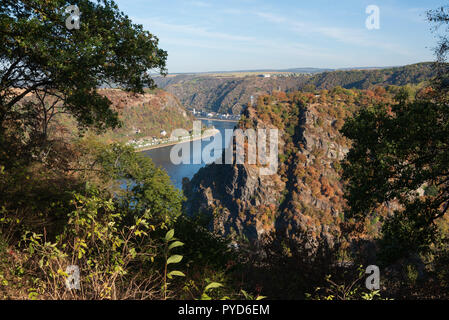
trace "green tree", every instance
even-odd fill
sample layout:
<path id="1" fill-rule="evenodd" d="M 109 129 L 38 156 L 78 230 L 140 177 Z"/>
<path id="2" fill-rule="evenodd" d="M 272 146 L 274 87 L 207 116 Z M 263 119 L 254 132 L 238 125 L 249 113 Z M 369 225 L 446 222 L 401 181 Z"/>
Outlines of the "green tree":
<path id="1" fill-rule="evenodd" d="M 447 107 L 447 90 L 443 90 L 445 86 L 445 78 L 440 75 L 432 85 L 439 90 L 428 89 L 415 97 L 408 86 L 400 90 L 396 95 L 396 103 L 389 105 L 379 105 L 359 111 L 353 118 L 348 120 L 342 129 L 342 133 L 354 143 L 343 164 L 343 176 L 347 183 L 345 196 L 348 201 L 347 217 L 362 221 L 385 205 L 395 214 L 387 218 L 382 228 L 382 238 L 380 242 L 383 248 L 384 258 L 392 260 L 414 253 L 426 251 L 436 239 L 437 233 L 436 220 L 445 215 L 449 207 L 449 111 Z M 447 23 L 449 19 L 446 7 L 439 10 L 429 12 L 429 21 L 439 24 Z M 438 61 L 441 67 L 447 67 L 443 60 L 449 48 L 447 39 L 443 37 L 437 50 Z"/>
<path id="2" fill-rule="evenodd" d="M 398 241 L 396 245 L 407 245 L 409 249 L 418 249 L 431 243 L 435 231 L 434 221 L 445 214 L 449 206 L 449 113 L 445 103 L 426 98 L 410 102 L 404 98 L 390 108 L 382 104 L 361 111 L 353 118 L 348 120 L 342 129 L 343 134 L 354 142 L 343 164 L 343 176 L 347 181 L 346 196 L 349 207 L 347 214 L 349 218 L 363 219 L 387 203 L 397 203 L 398 207 L 395 218 L 390 218 L 388 222 L 401 223 L 400 227 L 384 227 L 384 231 L 388 231 L 388 237 L 402 237 L 404 241 Z M 417 192 L 432 185 L 433 193 L 422 196 Z M 394 228 L 397 232 L 391 233 Z"/>
<path id="3" fill-rule="evenodd" d="M 103 178 L 120 182 L 120 187 L 113 191 L 118 195 L 118 200 L 121 206 L 130 212 L 132 217 L 137 216 L 141 216 L 149 210 L 152 217 L 162 223 L 168 224 L 174 221 L 181 213 L 182 202 L 184 199 L 182 193 L 173 186 L 167 173 L 161 169 L 156 167 L 151 159 L 139 153 L 136 153 L 132 147 L 116 144 L 103 146 L 91 151 L 96 153 L 96 162 L 100 165 Z"/>
<path id="4" fill-rule="evenodd" d="M 148 73 L 152 69 L 157 69 L 162 74 L 166 73 L 165 64 L 167 53 L 158 47 L 158 39 L 139 25 L 133 24 L 129 18 L 121 12 L 113 1 L 107 0 L 96 1 L 80 0 L 73 1 L 55 0 L 42 1 L 36 0 L 0 1 L 0 40 L 2 44 L 0 51 L 0 158 L 6 158 L 11 152 L 11 141 L 33 142 L 35 132 L 31 129 L 36 126 L 37 113 L 39 112 L 44 133 L 49 121 L 55 114 L 54 108 L 74 116 L 80 127 L 93 127 L 100 129 L 119 126 L 117 114 L 110 108 L 111 102 L 105 97 L 98 94 L 96 90 L 99 86 L 107 84 L 115 85 L 130 91 L 142 93 L 144 87 L 154 88 L 154 82 Z M 77 5 L 80 11 L 80 28 L 69 30 L 66 26 L 66 20 L 70 15 L 64 11 L 70 5 Z M 27 101 L 26 96 L 32 94 L 45 99 L 35 102 Z M 19 134 L 19 127 L 25 132 Z"/>

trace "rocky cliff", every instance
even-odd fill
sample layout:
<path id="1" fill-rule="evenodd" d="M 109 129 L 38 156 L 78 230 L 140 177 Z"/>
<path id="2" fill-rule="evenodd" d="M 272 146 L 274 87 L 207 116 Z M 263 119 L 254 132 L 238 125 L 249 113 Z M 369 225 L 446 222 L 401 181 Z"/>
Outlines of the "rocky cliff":
<path id="1" fill-rule="evenodd" d="M 211 164 L 200 170 L 183 188 L 188 198 L 185 205 L 187 212 L 192 215 L 203 213 L 211 219 L 210 228 L 220 235 L 230 235 L 237 239 L 242 237 L 251 240 L 263 240 L 265 236 L 280 232 L 293 239 L 300 233 L 307 233 L 310 239 L 317 241 L 322 240 L 332 245 L 333 237 L 339 233 L 339 225 L 343 218 L 344 201 L 340 173 L 340 162 L 348 151 L 349 143 L 339 132 L 345 118 L 361 107 L 390 99 L 390 95 L 382 89 L 377 92 L 339 89 L 330 92 L 323 90 L 318 94 L 302 93 L 298 92 L 287 95 L 283 93 L 259 97 L 256 105 L 246 109 L 238 127 L 243 130 L 250 128 L 279 128 L 279 168 L 274 175 L 260 176 L 259 165 L 241 164 Z"/>

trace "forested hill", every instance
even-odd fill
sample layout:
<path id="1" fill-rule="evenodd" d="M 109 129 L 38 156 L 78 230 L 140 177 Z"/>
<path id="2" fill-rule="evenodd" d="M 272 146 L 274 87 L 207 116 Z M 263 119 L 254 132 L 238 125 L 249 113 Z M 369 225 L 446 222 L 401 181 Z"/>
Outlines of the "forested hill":
<path id="1" fill-rule="evenodd" d="M 392 68 L 368 70 L 360 70 L 338 71 L 319 73 L 312 77 L 308 83 L 313 85 L 318 89 L 332 89 L 333 87 L 340 86 L 349 89 L 367 89 L 373 86 L 380 85 L 396 85 L 400 86 L 408 84 L 418 84 L 431 78 L 435 75 L 433 68 L 433 63 L 429 62 L 421 63 Z"/>
<path id="2" fill-rule="evenodd" d="M 319 73 L 313 75 L 303 74 L 279 73 L 266 78 L 253 74 L 230 75 L 222 74 L 180 75 L 156 78 L 157 85 L 173 94 L 187 107 L 221 112 L 238 113 L 250 102 L 250 97 L 268 94 L 278 90 L 288 92 L 300 90 L 309 91 L 316 89 L 329 89 L 339 86 L 349 89 L 367 89 L 376 86 L 415 84 L 431 79 L 434 75 L 432 63 L 426 62 L 406 66 L 381 69 L 335 71 Z"/>

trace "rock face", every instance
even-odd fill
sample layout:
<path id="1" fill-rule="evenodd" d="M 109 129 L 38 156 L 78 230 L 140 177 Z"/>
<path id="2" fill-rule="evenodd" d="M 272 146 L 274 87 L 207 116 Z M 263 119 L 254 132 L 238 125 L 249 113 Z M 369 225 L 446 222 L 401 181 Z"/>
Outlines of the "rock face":
<path id="1" fill-rule="evenodd" d="M 259 167 L 248 165 L 242 165 L 238 164 L 230 165 L 211 164 L 205 168 L 201 169 L 195 177 L 190 181 L 190 186 L 186 186 L 185 191 L 189 195 L 189 200 L 186 204 L 187 212 L 194 213 L 201 212 L 210 215 L 212 218 L 210 227 L 218 234 L 223 235 L 243 236 L 249 239 L 258 239 L 265 231 L 262 225 L 250 214 L 252 208 L 267 206 L 277 207 L 280 196 L 280 191 L 284 184 L 283 182 L 270 176 L 259 176 Z"/>
<path id="2" fill-rule="evenodd" d="M 342 137 L 338 130 L 349 109 L 341 107 L 311 94 L 296 93 L 288 96 L 283 95 L 260 97 L 257 106 L 247 108 L 238 126 L 243 130 L 250 128 L 279 128 L 279 168 L 274 175 L 260 175 L 260 165 L 240 164 L 211 164 L 201 169 L 190 181 L 185 183 L 184 190 L 188 199 L 185 204 L 186 211 L 192 215 L 202 213 L 211 218 L 210 228 L 220 235 L 233 237 L 237 239 L 242 237 L 254 241 L 261 241 L 271 233 L 280 232 L 292 238 L 305 231 L 313 241 L 327 241 L 331 246 L 333 237 L 339 233 L 338 225 L 341 220 L 344 205 L 339 163 L 348 151 L 348 141 Z"/>

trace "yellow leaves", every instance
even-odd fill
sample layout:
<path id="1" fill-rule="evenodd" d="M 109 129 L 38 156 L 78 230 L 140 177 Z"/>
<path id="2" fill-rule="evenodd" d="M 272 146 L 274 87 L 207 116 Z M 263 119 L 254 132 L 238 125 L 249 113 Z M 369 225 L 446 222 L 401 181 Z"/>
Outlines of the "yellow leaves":
<path id="1" fill-rule="evenodd" d="M 173 238 L 174 234 L 174 229 L 169 230 L 166 234 L 165 239 L 165 241 L 169 242 L 167 241 L 169 241 Z"/>
<path id="2" fill-rule="evenodd" d="M 81 259 L 84 255 L 86 253 L 86 249 L 89 247 L 84 239 L 77 238 L 75 241 L 74 248 L 75 252 L 77 252 L 78 259 Z"/>
<path id="3" fill-rule="evenodd" d="M 168 250 L 170 250 L 176 247 L 179 247 L 184 245 L 185 244 L 179 241 L 174 241 L 176 242 L 171 243 L 168 248 Z"/>
<path id="4" fill-rule="evenodd" d="M 143 236 L 147 236 L 148 234 L 145 232 L 141 230 L 135 230 L 134 233 L 135 236 L 139 237 Z"/>
<path id="5" fill-rule="evenodd" d="M 170 279 L 172 279 L 173 276 L 185 277 L 185 274 L 183 272 L 176 270 L 174 270 L 170 272 L 167 275 L 167 277 Z"/>
<path id="6" fill-rule="evenodd" d="M 183 256 L 179 255 L 174 255 L 170 256 L 167 260 L 166 264 L 179 263 L 183 258 Z"/>
<path id="7" fill-rule="evenodd" d="M 57 274 L 62 276 L 66 278 L 69 276 L 66 272 L 61 269 L 58 269 L 57 272 Z"/>
<path id="8" fill-rule="evenodd" d="M 204 292 L 206 292 L 211 289 L 222 287 L 224 286 L 220 283 L 216 282 L 212 282 L 210 283 L 205 287 Z"/>

